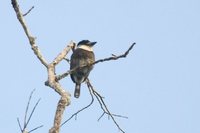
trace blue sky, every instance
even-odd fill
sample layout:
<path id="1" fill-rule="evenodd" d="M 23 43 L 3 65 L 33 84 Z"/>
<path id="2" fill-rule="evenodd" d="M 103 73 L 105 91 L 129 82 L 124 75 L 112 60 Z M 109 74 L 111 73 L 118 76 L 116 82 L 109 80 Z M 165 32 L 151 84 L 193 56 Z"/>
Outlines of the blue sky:
<path id="1" fill-rule="evenodd" d="M 108 57 L 112 54 L 122 54 L 133 42 L 137 43 L 126 59 L 97 64 L 90 75 L 90 79 L 95 87 L 105 98 L 105 100 L 111 112 L 128 116 L 129 119 L 116 118 L 121 127 L 128 133 L 200 133 L 200 109 L 199 105 L 200 99 L 200 65 L 199 61 L 200 53 L 200 20 L 199 16 L 200 12 L 200 1 L 196 0 L 107 0 L 96 1 L 90 0 L 35 1 L 20 1 L 20 6 L 24 12 L 34 5 L 35 7 L 29 15 L 25 17 L 27 24 L 30 29 L 32 34 L 37 37 L 36 41 L 45 58 L 50 62 L 61 51 L 70 40 L 77 42 L 83 39 L 87 39 L 98 42 L 94 48 L 97 59 Z M 47 74 L 45 69 L 34 55 L 30 47 L 27 39 L 16 17 L 9 0 L 1 0 L 0 5 L 1 26 L 0 24 L 1 46 L 1 83 L 0 104 L 1 108 L 0 119 L 0 128 L 2 132 L 20 132 L 16 119 L 18 117 L 23 118 L 27 101 L 30 93 L 34 89 L 36 89 L 33 99 L 32 104 L 40 97 L 41 101 L 28 128 L 31 129 L 43 123 L 44 127 L 34 132 L 48 132 L 48 129 L 52 126 L 55 110 L 59 97 L 52 89 L 44 86 L 44 82 L 47 78 Z M 72 132 L 76 133 L 85 132 L 108 132 L 117 133 L 119 132 L 114 123 L 105 116 L 98 123 L 97 120 L 102 113 L 97 101 L 90 108 L 79 114 L 77 120 L 72 120 L 63 127 L 60 132 Z M 81 96 L 78 100 L 71 96 L 71 104 L 63 115 L 65 120 L 73 113 L 90 102 L 90 97 L 86 85 L 82 84 Z M 66 90 L 73 94 L 74 86 L 69 76 L 61 81 Z M 64 72 L 70 68 L 66 62 L 62 62 L 57 68 L 57 73 Z"/>

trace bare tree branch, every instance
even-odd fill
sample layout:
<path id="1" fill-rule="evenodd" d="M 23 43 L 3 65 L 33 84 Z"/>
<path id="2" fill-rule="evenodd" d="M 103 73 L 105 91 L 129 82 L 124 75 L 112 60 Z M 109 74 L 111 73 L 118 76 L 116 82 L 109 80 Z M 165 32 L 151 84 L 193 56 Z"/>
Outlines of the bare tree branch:
<path id="1" fill-rule="evenodd" d="M 28 103 L 27 103 L 24 119 L 24 124 L 23 129 L 20 123 L 19 118 L 17 118 L 17 121 L 21 131 L 21 133 L 29 133 L 38 129 L 42 127 L 44 125 L 37 126 L 39 127 L 33 128 L 35 129 L 28 132 L 27 129 L 27 127 L 31 119 L 34 112 L 40 101 L 40 99 L 38 100 L 34 106 L 28 119 L 29 120 L 26 120 L 29 108 L 31 99 L 32 99 L 32 96 L 35 90 L 35 88 L 31 93 L 29 97 Z"/>
<path id="2" fill-rule="evenodd" d="M 41 125 L 29 131 L 28 133 L 30 133 L 38 129 L 43 127 L 43 125 Z"/>
<path id="3" fill-rule="evenodd" d="M 32 36 L 27 26 L 26 25 L 23 15 L 20 9 L 19 10 L 19 5 L 17 1 L 18 0 L 12 0 L 12 4 L 15 11 L 18 19 L 22 26 L 27 37 L 32 48 L 32 49 L 37 57 L 44 66 L 47 67 L 47 65 L 48 67 L 47 62 L 43 57 L 39 49 L 38 48 L 38 47 L 35 43 L 35 37 Z"/>
<path id="4" fill-rule="evenodd" d="M 53 127 L 49 130 L 49 133 L 59 133 L 60 129 L 61 122 L 64 111 L 66 106 L 68 106 L 70 103 L 70 93 L 65 91 L 64 87 L 63 89 L 59 82 L 57 82 L 56 77 L 55 71 L 55 67 L 61 60 L 65 58 L 66 54 L 70 51 L 74 44 L 72 41 L 71 41 L 69 45 L 59 54 L 58 55 L 53 61 L 53 62 L 48 65 L 48 82 L 44 84 L 47 85 L 56 91 L 61 97 L 58 103 L 56 113 L 54 119 L 54 123 Z"/>
<path id="5" fill-rule="evenodd" d="M 47 85 L 56 91 L 61 97 L 58 103 L 55 115 L 53 127 L 49 130 L 49 133 L 59 133 L 62 116 L 64 112 L 66 105 L 67 107 L 70 103 L 70 96 L 69 92 L 66 92 L 62 87 L 59 82 L 56 81 L 55 67 L 61 60 L 65 58 L 66 54 L 74 47 L 74 43 L 72 42 L 68 45 L 63 50 L 52 62 L 48 64 L 44 57 L 42 55 L 38 47 L 35 42 L 35 39 L 31 34 L 26 24 L 24 19 L 23 14 L 19 8 L 19 4 L 18 4 L 17 0 L 11 0 L 12 2 L 13 7 L 16 13 L 18 19 L 23 28 L 26 35 L 28 39 L 32 49 L 34 52 L 34 53 L 43 65 L 47 68 L 48 76 L 48 84 L 45 85 Z"/>
<path id="6" fill-rule="evenodd" d="M 26 119 L 28 112 L 29 107 L 32 96 L 35 90 L 35 88 L 31 93 L 29 97 L 29 98 L 26 109 L 25 113 L 24 122 L 24 127 L 25 129 L 28 124 L 27 123 L 27 119 Z"/>
<path id="7" fill-rule="evenodd" d="M 23 132 L 22 126 L 21 126 L 19 118 L 17 118 L 18 125 L 21 131 L 21 133 Z"/>
<path id="8" fill-rule="evenodd" d="M 125 53 L 118 56 L 115 55 L 111 57 L 98 60 L 91 64 L 89 65 L 94 65 L 100 62 L 108 61 L 112 60 L 116 60 L 120 58 L 125 58 L 129 53 L 132 49 L 133 47 L 136 43 L 133 43 L 128 49 Z M 112 55 L 113 55 L 113 54 L 112 53 Z"/>
<path id="9" fill-rule="evenodd" d="M 90 82 L 88 78 L 86 82 L 87 83 L 89 88 L 92 92 L 92 94 L 94 94 L 100 105 L 102 110 L 105 111 L 103 113 L 98 120 L 100 120 L 103 116 L 104 114 L 108 114 L 108 116 L 110 116 L 113 121 L 118 128 L 122 133 L 126 133 L 125 132 L 119 125 L 116 121 L 114 117 L 114 116 L 118 117 L 127 118 L 129 117 L 118 115 L 112 114 L 107 107 L 104 101 L 102 96 L 97 92 L 94 90 L 94 88 Z"/>
<path id="10" fill-rule="evenodd" d="M 44 84 L 50 87 L 56 91 L 61 97 L 57 105 L 57 107 L 54 119 L 54 123 L 53 127 L 49 130 L 49 133 L 59 133 L 60 129 L 61 122 L 63 114 L 65 110 L 65 107 L 69 105 L 70 103 L 70 96 L 71 96 L 69 92 L 66 92 L 64 88 L 63 89 L 59 82 L 57 82 L 56 77 L 55 71 L 55 67 L 60 61 L 64 59 L 68 52 L 74 47 L 74 44 L 71 40 L 70 44 L 65 47 L 61 53 L 59 53 L 57 57 L 49 64 L 47 69 L 48 73 L 48 81 Z"/>
<path id="11" fill-rule="evenodd" d="M 26 123 L 25 128 L 26 128 L 30 121 L 35 110 L 41 99 L 39 99 L 36 103 L 34 107 L 31 112 L 31 113 Z"/>

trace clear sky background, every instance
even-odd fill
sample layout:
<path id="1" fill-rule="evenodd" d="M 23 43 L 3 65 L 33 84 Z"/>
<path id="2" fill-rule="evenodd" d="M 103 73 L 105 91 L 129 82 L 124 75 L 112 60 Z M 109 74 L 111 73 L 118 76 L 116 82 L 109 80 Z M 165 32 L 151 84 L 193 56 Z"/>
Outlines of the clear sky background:
<path id="1" fill-rule="evenodd" d="M 33 35 L 37 38 L 36 42 L 45 58 L 50 62 L 63 49 L 70 40 L 77 42 L 83 39 L 87 39 L 98 42 L 94 48 L 97 59 L 108 57 L 112 54 L 122 54 L 133 42 L 137 43 L 127 58 L 116 61 L 107 62 L 96 65 L 90 75 L 90 79 L 96 89 L 105 97 L 105 101 L 111 112 L 129 117 L 128 119 L 116 118 L 121 127 L 128 133 L 200 133 L 200 20 L 200 0 L 103 0 L 99 1 L 89 0 L 65 0 L 55 1 L 45 0 L 39 1 L 34 0 L 24 1 L 20 0 L 20 6 L 25 13 L 33 4 L 35 7 L 29 15 L 25 17 L 27 24 Z M 47 78 L 47 74 L 46 70 L 33 53 L 23 30 L 17 19 L 9 0 L 1 0 L 0 5 L 0 13 L 1 59 L 0 74 L 1 87 L 0 100 L 0 126 L 1 132 L 12 133 L 20 132 L 16 118 L 19 117 L 22 121 L 29 95 L 32 90 L 36 88 L 31 104 L 32 105 L 41 97 L 41 101 L 35 112 L 28 128 L 31 129 L 43 123 L 44 127 L 36 131 L 38 133 L 47 132 L 52 125 L 55 111 L 59 96 L 52 89 L 45 86 L 44 82 Z M 119 131 L 112 121 L 107 119 L 107 116 L 103 117 L 98 123 L 97 120 L 102 113 L 99 105 L 96 101 L 91 107 L 78 115 L 77 120 L 73 119 L 62 128 L 60 132 L 79 133 L 83 132 L 108 133 L 118 133 Z M 74 112 L 91 102 L 87 87 L 83 84 L 81 90 L 81 95 L 79 99 L 71 98 L 71 104 L 66 110 L 64 114 L 65 120 Z M 69 76 L 61 81 L 66 90 L 73 94 L 74 86 Z M 57 69 L 57 73 L 61 73 L 66 71 L 70 68 L 66 62 L 62 62 Z"/>

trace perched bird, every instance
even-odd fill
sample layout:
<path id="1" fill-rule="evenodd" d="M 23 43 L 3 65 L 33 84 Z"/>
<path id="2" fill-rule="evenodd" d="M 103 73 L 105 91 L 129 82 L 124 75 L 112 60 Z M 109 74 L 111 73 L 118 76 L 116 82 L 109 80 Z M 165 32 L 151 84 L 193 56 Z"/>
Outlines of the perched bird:
<path id="1" fill-rule="evenodd" d="M 79 98 L 80 94 L 80 91 L 81 83 L 85 81 L 87 78 L 90 72 L 93 68 L 93 66 L 85 66 L 94 62 L 95 62 L 95 56 L 93 52 L 93 48 L 92 48 L 96 42 L 91 42 L 88 40 L 82 40 L 77 44 L 77 48 L 74 51 L 71 57 L 70 64 L 70 70 L 75 68 L 75 71 L 70 74 L 72 80 L 75 84 L 75 88 L 74 95 L 75 98 Z M 84 66 L 86 67 L 81 67 Z M 77 68 L 79 69 L 76 69 Z"/>

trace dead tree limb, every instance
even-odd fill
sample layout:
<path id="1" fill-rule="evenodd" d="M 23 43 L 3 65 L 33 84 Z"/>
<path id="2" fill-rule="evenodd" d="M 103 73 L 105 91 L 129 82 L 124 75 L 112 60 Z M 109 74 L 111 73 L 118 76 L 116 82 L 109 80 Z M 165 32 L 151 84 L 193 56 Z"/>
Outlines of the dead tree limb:
<path id="1" fill-rule="evenodd" d="M 37 57 L 44 66 L 47 67 L 48 65 L 47 61 L 44 59 L 39 49 L 38 48 L 38 47 L 35 43 L 35 37 L 32 36 L 26 24 L 22 13 L 19 7 L 19 5 L 17 1 L 18 0 L 11 0 L 11 2 L 16 13 L 18 19 L 21 24 L 28 39 L 32 49 Z"/>
<path id="2" fill-rule="evenodd" d="M 100 59 L 89 65 L 94 65 L 100 62 L 103 62 L 112 60 L 116 60 L 121 58 L 125 58 L 129 53 L 131 51 L 133 47 L 136 43 L 134 42 L 128 49 L 125 53 L 118 56 L 117 56 L 113 54 L 112 55 L 114 56 L 102 59 Z"/>
<path id="3" fill-rule="evenodd" d="M 72 41 L 64 48 L 52 62 L 48 63 L 45 58 L 44 58 L 37 45 L 36 44 L 36 39 L 30 32 L 25 22 L 24 16 L 25 16 L 34 8 L 32 7 L 27 13 L 23 14 L 19 7 L 17 0 L 11 0 L 12 5 L 16 14 L 17 18 L 22 26 L 23 29 L 29 41 L 29 43 L 34 53 L 47 70 L 48 74 L 48 79 L 45 83 L 46 86 L 48 86 L 57 92 L 61 97 L 59 101 L 58 102 L 56 112 L 55 114 L 53 127 L 49 130 L 49 133 L 59 133 L 60 130 L 62 117 L 66 107 L 70 104 L 70 93 L 68 92 L 60 85 L 59 80 L 74 72 L 77 68 L 86 67 L 84 66 L 80 66 L 69 71 L 61 75 L 57 76 L 55 73 L 55 68 L 61 60 L 65 59 L 65 57 L 68 53 L 69 51 L 74 49 L 75 45 Z M 105 113 L 109 115 L 120 130 L 120 131 L 124 132 L 119 126 L 116 122 L 113 116 L 115 116 L 114 115 L 110 113 L 105 104 L 102 98 L 98 93 L 93 90 L 95 89 L 91 89 L 93 93 L 97 99 L 101 104 L 100 104 Z M 112 60 L 116 60 L 120 58 L 125 58 L 128 54 L 135 44 L 134 42 L 125 53 L 121 55 L 117 56 L 113 55 L 112 57 L 107 58 L 98 60 L 93 63 L 86 65 L 87 66 L 94 65 L 100 62 L 108 61 Z M 21 130 L 23 130 L 20 124 L 18 118 L 18 123 L 20 127 Z M 39 128 L 40 126 L 32 130 L 30 131 L 33 131 Z M 93 88 L 91 84 L 88 85 L 92 88 Z M 89 103 L 88 107 L 91 105 Z M 79 112 L 82 111 L 81 109 Z"/>
<path id="4" fill-rule="evenodd" d="M 55 116 L 54 118 L 54 122 L 53 126 L 49 131 L 49 133 L 59 133 L 60 127 L 61 122 L 63 113 L 64 113 L 65 107 L 69 105 L 70 103 L 70 93 L 65 91 L 63 87 L 61 86 L 59 82 L 56 81 L 55 67 L 61 60 L 65 58 L 66 54 L 74 47 L 74 43 L 72 42 L 70 42 L 56 58 L 50 63 L 49 64 L 43 56 L 36 44 L 35 37 L 32 36 L 25 22 L 23 14 L 19 7 L 17 0 L 11 0 L 12 5 L 16 13 L 17 18 L 22 26 L 26 35 L 28 39 L 32 49 L 34 53 L 43 65 L 47 68 L 48 76 L 48 84 L 45 85 L 47 85 L 56 91 L 61 97 L 58 103 Z"/>

